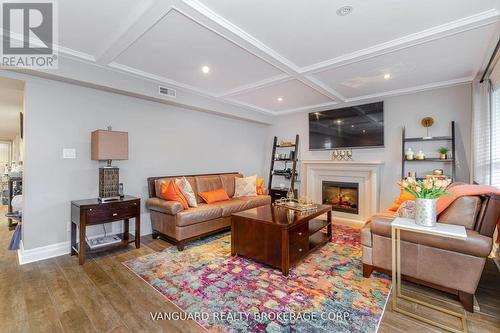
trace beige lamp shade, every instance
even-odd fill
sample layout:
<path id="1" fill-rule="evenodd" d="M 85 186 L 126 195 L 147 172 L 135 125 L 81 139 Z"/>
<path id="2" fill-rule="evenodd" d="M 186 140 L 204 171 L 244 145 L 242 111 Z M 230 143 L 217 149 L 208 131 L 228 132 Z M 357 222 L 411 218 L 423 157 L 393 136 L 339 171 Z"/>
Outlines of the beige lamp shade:
<path id="1" fill-rule="evenodd" d="M 128 160 L 128 133 L 124 132 L 107 130 L 97 130 L 92 132 L 91 137 L 91 160 Z"/>

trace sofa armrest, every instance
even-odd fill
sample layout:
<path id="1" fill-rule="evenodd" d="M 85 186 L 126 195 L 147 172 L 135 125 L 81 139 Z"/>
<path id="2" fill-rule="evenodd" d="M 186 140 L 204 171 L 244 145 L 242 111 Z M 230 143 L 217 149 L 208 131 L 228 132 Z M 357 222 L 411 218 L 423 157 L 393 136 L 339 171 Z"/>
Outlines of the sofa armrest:
<path id="1" fill-rule="evenodd" d="M 172 215 L 176 215 L 176 214 L 184 209 L 181 203 L 176 201 L 168 201 L 158 198 L 149 198 L 146 202 L 146 207 L 150 209 L 151 210 L 168 214 Z"/>

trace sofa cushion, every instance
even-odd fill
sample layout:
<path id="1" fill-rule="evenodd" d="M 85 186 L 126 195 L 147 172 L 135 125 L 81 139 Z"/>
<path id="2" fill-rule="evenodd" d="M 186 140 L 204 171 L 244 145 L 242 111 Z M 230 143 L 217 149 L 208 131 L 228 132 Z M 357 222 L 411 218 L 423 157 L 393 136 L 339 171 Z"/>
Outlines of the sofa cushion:
<path id="1" fill-rule="evenodd" d="M 240 174 L 238 173 L 235 173 L 231 174 L 221 174 L 220 177 L 222 184 L 222 186 L 228 195 L 229 197 L 233 197 L 235 189 L 235 178 L 240 178 L 244 177 Z"/>
<path id="2" fill-rule="evenodd" d="M 222 217 L 222 208 L 219 207 L 213 204 L 200 204 L 195 208 L 190 208 L 186 210 L 180 211 L 176 216 L 176 222 L 177 226 L 185 226 L 203 222 Z"/>
<path id="3" fill-rule="evenodd" d="M 227 201 L 219 202 L 212 204 L 214 205 L 221 208 L 222 210 L 222 216 L 225 217 L 229 216 L 233 213 L 241 211 L 245 209 L 245 207 L 246 201 L 236 199 L 232 199 Z"/>
<path id="4" fill-rule="evenodd" d="M 146 207 L 150 209 L 151 210 L 169 214 L 171 215 L 175 215 L 176 214 L 184 209 L 181 203 L 176 201 L 168 201 L 158 198 L 149 198 L 146 202 Z"/>
<path id="5" fill-rule="evenodd" d="M 235 179 L 235 190 L 234 197 L 252 196 L 256 196 L 257 195 L 256 191 L 257 187 L 256 186 L 257 176 L 256 175 L 252 176 Z"/>
<path id="6" fill-rule="evenodd" d="M 190 207 L 196 207 L 198 206 L 195 192 L 194 193 L 193 187 L 186 177 L 176 178 L 176 183 L 179 188 L 186 199 Z"/>
<path id="7" fill-rule="evenodd" d="M 238 197 L 237 200 L 240 200 L 245 202 L 245 204 L 243 210 L 244 210 L 257 207 L 266 205 L 271 204 L 271 197 L 268 195 L 259 195 L 257 196 Z"/>
<path id="8" fill-rule="evenodd" d="M 162 185 L 167 185 L 169 184 L 171 180 L 175 179 L 176 178 L 169 177 L 167 178 L 160 178 L 155 180 L 155 189 L 156 197 L 161 198 L 161 191 Z"/>
<path id="9" fill-rule="evenodd" d="M 466 230 L 467 234 L 466 240 L 462 240 L 413 232 L 401 231 L 401 240 L 413 243 L 461 253 L 481 257 L 487 257 L 491 251 L 492 243 L 492 239 L 488 237 L 480 235 L 478 232 L 470 230 Z M 373 234 L 386 237 L 391 239 L 391 225 L 392 219 L 384 218 L 373 218 L 370 226 Z"/>
<path id="10" fill-rule="evenodd" d="M 179 187 L 176 185 L 175 180 L 171 180 L 168 184 L 169 185 L 162 184 L 161 187 L 161 197 L 164 199 L 168 201 L 176 201 L 181 203 L 185 209 L 189 209 L 189 205 L 186 199 L 182 193 Z"/>
<path id="11" fill-rule="evenodd" d="M 440 223 L 453 224 L 458 225 L 462 225 L 466 228 L 471 230 L 475 228 L 475 223 L 478 215 L 481 208 L 481 201 L 480 197 L 476 196 L 464 196 L 458 198 L 444 211 L 440 214 L 438 219 Z"/>
<path id="12" fill-rule="evenodd" d="M 197 191 L 194 193 L 198 194 L 200 192 L 206 192 L 216 190 L 222 188 L 223 188 L 221 179 L 219 175 L 209 175 L 207 176 L 195 176 L 197 187 Z M 203 199 L 199 196 L 197 196 L 198 203 L 203 203 Z"/>
<path id="13" fill-rule="evenodd" d="M 198 192 L 198 195 L 208 204 L 210 204 L 218 202 L 230 200 L 229 196 L 227 194 L 224 189 L 225 188 L 219 188 L 219 189 L 211 191 L 203 192 Z"/>

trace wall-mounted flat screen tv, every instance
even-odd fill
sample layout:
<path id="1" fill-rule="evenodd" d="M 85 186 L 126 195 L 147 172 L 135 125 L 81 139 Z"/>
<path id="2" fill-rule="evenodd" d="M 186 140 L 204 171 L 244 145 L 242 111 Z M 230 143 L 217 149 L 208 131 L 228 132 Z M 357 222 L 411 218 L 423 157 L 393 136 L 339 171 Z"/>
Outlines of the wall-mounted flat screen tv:
<path id="1" fill-rule="evenodd" d="M 359 148 L 384 147 L 384 129 L 383 102 L 373 103 L 348 107 L 325 111 L 309 113 L 309 150 L 323 150 L 343 148 Z"/>

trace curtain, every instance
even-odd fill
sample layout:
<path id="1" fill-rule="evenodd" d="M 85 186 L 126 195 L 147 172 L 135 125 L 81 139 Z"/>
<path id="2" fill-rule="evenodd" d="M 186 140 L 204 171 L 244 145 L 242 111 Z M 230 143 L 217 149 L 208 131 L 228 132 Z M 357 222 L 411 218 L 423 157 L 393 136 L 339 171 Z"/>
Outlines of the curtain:
<path id="1" fill-rule="evenodd" d="M 473 83 L 473 116 L 472 120 L 473 126 L 472 138 L 473 146 L 473 180 L 482 184 L 489 184 L 500 188 L 500 62 L 497 57 L 497 61 L 492 70 L 488 78 L 481 83 L 475 80 Z M 496 233 L 496 243 L 500 243 L 500 221 L 498 221 Z"/>
<path id="2" fill-rule="evenodd" d="M 492 92 L 491 105 L 491 183 L 493 186 L 500 187 L 500 85 Z"/>
<path id="3" fill-rule="evenodd" d="M 473 180 L 481 184 L 491 184 L 491 158 L 492 148 L 490 100 L 491 85 L 488 80 L 483 81 L 481 84 L 478 79 L 473 82 L 473 117 L 472 121 L 473 125 L 472 132 L 473 161 L 472 176 L 472 180 Z"/>
<path id="4" fill-rule="evenodd" d="M 497 57 L 497 61 L 496 64 L 491 72 L 489 76 L 489 81 L 490 79 L 493 89 L 494 90 L 498 90 L 496 89 L 500 88 L 500 61 Z"/>

